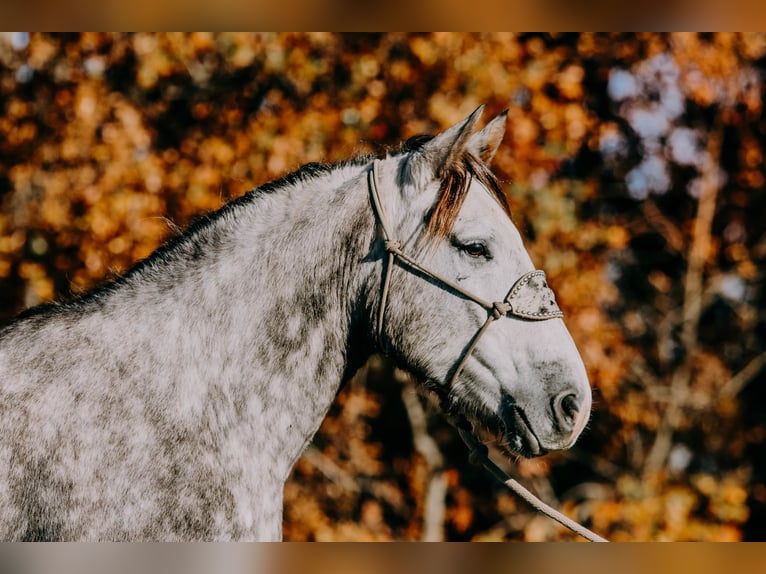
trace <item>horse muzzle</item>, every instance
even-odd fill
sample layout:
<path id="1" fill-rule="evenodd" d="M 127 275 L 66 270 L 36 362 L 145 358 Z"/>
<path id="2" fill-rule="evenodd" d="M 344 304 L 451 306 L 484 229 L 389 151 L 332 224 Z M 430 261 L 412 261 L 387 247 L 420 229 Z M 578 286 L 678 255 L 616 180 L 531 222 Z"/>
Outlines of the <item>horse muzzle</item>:
<path id="1" fill-rule="evenodd" d="M 573 446 L 585 427 L 589 418 L 592 400 L 589 392 L 583 392 L 573 388 L 559 393 L 550 400 L 550 408 L 543 414 L 539 414 L 516 403 L 510 395 L 504 393 L 498 414 L 501 422 L 506 446 L 513 452 L 528 458 L 539 456 L 548 452 L 567 449 Z"/>

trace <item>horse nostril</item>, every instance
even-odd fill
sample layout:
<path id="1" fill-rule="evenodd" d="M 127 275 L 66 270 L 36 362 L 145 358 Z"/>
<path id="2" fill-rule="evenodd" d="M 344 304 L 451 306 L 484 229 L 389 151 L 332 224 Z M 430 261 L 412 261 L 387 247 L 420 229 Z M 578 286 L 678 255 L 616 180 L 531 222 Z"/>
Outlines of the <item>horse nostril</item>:
<path id="1" fill-rule="evenodd" d="M 575 394 L 569 394 L 564 397 L 561 404 L 562 411 L 570 418 L 574 419 L 578 411 L 578 403 Z"/>
<path id="2" fill-rule="evenodd" d="M 575 425 L 575 422 L 581 406 L 577 394 L 570 392 L 565 392 L 558 395 L 554 400 L 553 408 L 556 419 L 561 427 L 566 432 L 571 431 Z"/>

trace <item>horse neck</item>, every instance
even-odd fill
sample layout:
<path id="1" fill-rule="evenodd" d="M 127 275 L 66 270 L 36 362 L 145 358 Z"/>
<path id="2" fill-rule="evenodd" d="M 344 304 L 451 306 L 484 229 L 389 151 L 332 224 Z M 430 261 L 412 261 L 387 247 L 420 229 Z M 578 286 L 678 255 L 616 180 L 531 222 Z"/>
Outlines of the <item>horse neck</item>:
<path id="1" fill-rule="evenodd" d="M 227 397 L 246 405 L 239 407 L 244 447 L 271 469 L 277 481 L 283 480 L 299 454 L 320 425 L 343 379 L 353 373 L 370 354 L 362 293 L 373 280 L 362 264 L 375 231 L 364 178 L 359 167 L 357 181 L 344 184 L 339 175 L 308 181 L 303 190 L 296 186 L 259 194 L 216 217 L 200 230 L 192 243 L 206 248 L 197 250 L 181 246 L 180 251 L 196 253 L 173 263 L 184 279 L 177 282 L 170 297 L 176 306 L 165 319 L 177 322 L 177 331 L 165 335 L 175 341 L 177 355 L 192 363 L 185 366 L 177 384 L 179 393 L 194 380 L 219 387 Z"/>
<path id="2" fill-rule="evenodd" d="M 333 397 L 341 379 L 369 354 L 370 348 L 357 348 L 353 343 L 365 340 L 366 322 L 362 295 L 371 281 L 370 272 L 362 263 L 372 241 L 374 224 L 363 176 L 346 186 L 339 176 L 305 184 L 306 189 L 293 188 L 284 193 L 288 201 L 280 202 L 278 193 L 273 199 L 273 205 L 258 216 L 250 242 L 258 245 L 259 255 L 250 275 L 257 275 L 254 294 L 261 316 L 254 339 L 268 356 L 260 355 L 261 364 L 273 362 L 273 369 L 284 376 L 288 370 L 301 381 L 302 390 L 315 391 L 326 386 Z"/>

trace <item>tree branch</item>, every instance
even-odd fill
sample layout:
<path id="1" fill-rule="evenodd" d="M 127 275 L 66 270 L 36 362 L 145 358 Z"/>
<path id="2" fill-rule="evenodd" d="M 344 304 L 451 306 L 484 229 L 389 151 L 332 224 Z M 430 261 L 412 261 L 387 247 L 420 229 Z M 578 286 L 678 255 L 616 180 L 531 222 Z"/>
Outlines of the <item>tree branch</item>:
<path id="1" fill-rule="evenodd" d="M 741 370 L 724 384 L 720 392 L 720 396 L 724 398 L 732 398 L 739 394 L 747 384 L 749 384 L 760 372 L 766 364 L 766 352 L 762 352 L 752 360 Z"/>
<path id="2" fill-rule="evenodd" d="M 422 541 L 444 541 L 444 520 L 446 512 L 446 506 L 447 482 L 443 472 L 444 458 L 436 442 L 428 432 L 426 415 L 418 397 L 409 375 L 397 369 L 396 376 L 405 383 L 402 393 L 402 399 L 412 428 L 414 448 L 424 458 L 427 468 L 427 480 L 423 522 Z"/>
<path id="3" fill-rule="evenodd" d="M 645 461 L 644 473 L 652 473 L 662 468 L 672 447 L 673 433 L 678 424 L 691 381 L 693 362 L 698 345 L 698 328 L 703 306 L 704 282 L 704 269 L 711 242 L 711 233 L 719 187 L 718 176 L 722 130 L 719 119 L 718 125 L 711 133 L 708 142 L 708 152 L 711 160 L 704 170 L 697 214 L 694 223 L 687 270 L 685 277 L 681 324 L 681 340 L 685 353 L 684 361 L 674 372 L 670 387 L 670 399 L 653 444 Z"/>

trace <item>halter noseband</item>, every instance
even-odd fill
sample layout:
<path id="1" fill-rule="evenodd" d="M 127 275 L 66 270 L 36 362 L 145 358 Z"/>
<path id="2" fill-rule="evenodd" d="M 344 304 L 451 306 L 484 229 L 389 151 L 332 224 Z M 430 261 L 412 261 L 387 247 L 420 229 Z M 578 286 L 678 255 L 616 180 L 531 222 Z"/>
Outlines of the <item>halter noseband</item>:
<path id="1" fill-rule="evenodd" d="M 388 255 L 382 285 L 380 305 L 377 320 L 377 337 L 380 348 L 384 350 L 382 336 L 390 282 L 395 260 L 399 260 L 403 266 L 433 279 L 436 283 L 462 295 L 486 309 L 488 313 L 486 320 L 476 333 L 467 347 L 448 382 L 456 380 L 479 341 L 492 322 L 506 316 L 514 316 L 522 319 L 539 321 L 564 317 L 556 302 L 554 292 L 547 286 L 544 270 L 534 270 L 526 273 L 518 278 L 502 301 L 489 302 L 436 273 L 424 267 L 413 258 L 404 253 L 400 242 L 392 238 L 378 190 L 378 170 L 379 160 L 375 160 L 368 174 L 368 182 L 373 210 L 382 231 L 384 248 Z"/>

